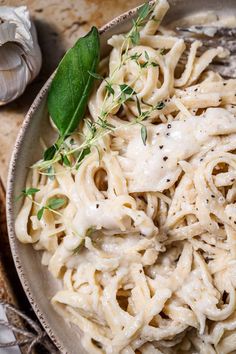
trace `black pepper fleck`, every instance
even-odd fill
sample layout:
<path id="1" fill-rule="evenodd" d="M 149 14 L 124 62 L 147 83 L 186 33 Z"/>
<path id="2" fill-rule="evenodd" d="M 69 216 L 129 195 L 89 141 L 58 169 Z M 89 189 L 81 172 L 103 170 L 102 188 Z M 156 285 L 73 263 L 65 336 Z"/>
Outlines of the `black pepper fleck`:
<path id="1" fill-rule="evenodd" d="M 198 90 L 198 88 L 195 88 L 194 91 L 197 92 Z"/>
<path id="2" fill-rule="evenodd" d="M 164 156 L 163 159 L 165 161 L 169 158 L 166 156 Z"/>
<path id="3" fill-rule="evenodd" d="M 171 124 L 168 124 L 167 127 L 169 130 L 171 128 Z"/>
<path id="4" fill-rule="evenodd" d="M 99 204 L 96 204 L 96 208 L 99 208 Z"/>
<path id="5" fill-rule="evenodd" d="M 223 85 L 224 86 L 226 86 L 228 84 L 224 82 Z"/>
<path id="6" fill-rule="evenodd" d="M 215 198 L 215 195 L 212 194 L 211 197 L 214 198 Z"/>
<path id="7" fill-rule="evenodd" d="M 165 145 L 160 145 L 159 147 L 161 150 L 164 146 Z"/>
<path id="8" fill-rule="evenodd" d="M 171 134 L 169 133 L 165 134 L 168 136 Z"/>
<path id="9" fill-rule="evenodd" d="M 166 182 L 170 182 L 170 179 L 167 179 Z"/>

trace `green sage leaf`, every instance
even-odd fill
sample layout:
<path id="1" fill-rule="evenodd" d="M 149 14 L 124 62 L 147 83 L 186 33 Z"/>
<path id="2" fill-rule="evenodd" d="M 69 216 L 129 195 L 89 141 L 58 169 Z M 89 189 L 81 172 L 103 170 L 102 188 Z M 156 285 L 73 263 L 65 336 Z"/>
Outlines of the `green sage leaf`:
<path id="1" fill-rule="evenodd" d="M 64 138 L 74 131 L 83 117 L 87 106 L 87 104 L 95 77 L 90 74 L 97 71 L 100 55 L 100 49 L 99 34 L 97 28 L 93 27 L 87 35 L 79 39 L 76 43 L 65 55 L 59 65 L 49 90 L 48 99 L 48 109 L 53 121 L 58 129 L 61 137 Z"/>

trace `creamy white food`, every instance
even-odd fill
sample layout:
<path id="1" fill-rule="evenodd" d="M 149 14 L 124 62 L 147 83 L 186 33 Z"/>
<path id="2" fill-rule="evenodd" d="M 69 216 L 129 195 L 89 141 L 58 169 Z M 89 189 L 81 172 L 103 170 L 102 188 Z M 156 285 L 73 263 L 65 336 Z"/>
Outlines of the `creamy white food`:
<path id="1" fill-rule="evenodd" d="M 124 54 L 124 35 L 115 35 L 108 41 L 112 48 L 110 56 L 101 62 L 100 71 L 108 80 L 112 77 L 114 91 L 117 96 L 120 84 L 127 84 L 136 92 L 143 112 L 163 101 L 162 109 L 153 110 L 147 119 L 141 122 L 146 128 L 146 142 L 140 134 L 141 125 L 134 120 L 139 114 L 136 100 L 128 100 L 111 111 L 107 119 L 115 127 L 99 138 L 77 170 L 57 162 L 53 166 L 55 174 L 53 180 L 34 167 L 27 180 L 27 186 L 40 189 L 32 198 L 26 198 L 16 221 L 16 234 L 21 242 L 33 244 L 35 249 L 43 251 L 42 262 L 56 278 L 60 279 L 62 287 L 52 299 L 53 306 L 68 321 L 77 325 L 82 332 L 82 344 L 88 353 L 126 354 L 137 353 L 180 353 L 223 354 L 236 352 L 236 156 L 236 79 L 225 79 L 207 67 L 216 56 L 224 57 L 229 53 L 223 48 L 215 48 L 199 54 L 200 41 L 194 41 L 189 49 L 185 42 L 159 25 L 168 8 L 166 0 L 159 0 L 149 21 L 141 31 L 140 45 L 131 45 Z M 96 86 L 89 102 L 90 120 L 97 121 L 102 106 L 109 108 L 111 97 L 106 98 L 106 80 Z M 37 212 L 51 197 L 65 197 L 66 203 L 57 213 L 46 209 L 41 220 L 37 219 Z M 74 133 L 75 146 L 83 143 L 83 138 Z M 156 65 L 143 65 L 147 59 Z M 87 128 L 85 124 L 82 130 L 87 135 Z M 126 59 L 120 64 L 125 53 Z"/>

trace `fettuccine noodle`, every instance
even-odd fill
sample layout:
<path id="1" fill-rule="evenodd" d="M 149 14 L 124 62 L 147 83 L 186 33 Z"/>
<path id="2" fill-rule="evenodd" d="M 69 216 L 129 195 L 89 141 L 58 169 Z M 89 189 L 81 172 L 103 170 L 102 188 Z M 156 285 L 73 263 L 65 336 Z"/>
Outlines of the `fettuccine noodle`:
<path id="1" fill-rule="evenodd" d="M 43 251 L 42 262 L 56 278 L 62 279 L 62 289 L 56 293 L 52 300 L 53 305 L 64 318 L 78 326 L 82 332 L 82 343 L 87 353 L 119 353 L 124 354 L 181 353 L 223 354 L 236 352 L 236 156 L 236 79 L 225 80 L 208 67 L 214 58 L 227 56 L 228 52 L 223 47 L 213 48 L 199 54 L 200 40 L 194 41 L 190 46 L 172 32 L 159 25 L 169 7 L 166 0 L 159 0 L 149 20 L 141 30 L 139 44 L 130 46 L 127 50 L 124 46 L 124 35 L 114 35 L 108 42 L 112 48 L 110 55 L 101 61 L 100 72 L 107 79 L 97 84 L 89 101 L 89 113 L 91 121 L 97 121 L 101 108 L 108 109 L 113 97 L 119 94 L 119 86 L 125 83 L 135 91 L 135 98 L 114 107 L 107 118 L 110 124 L 115 127 L 100 137 L 76 170 L 58 162 L 54 164 L 54 177 L 43 174 L 38 168 L 33 168 L 27 179 L 27 186 L 41 190 L 31 198 L 26 198 L 16 221 L 16 235 L 22 243 L 32 243 L 35 249 Z M 57 212 L 45 210 L 41 221 L 36 216 L 39 209 L 52 197 L 64 198 L 66 202 Z M 144 112 L 161 102 L 161 106 L 140 123 L 134 123 L 140 109 Z M 75 133 L 71 144 L 76 147 L 83 143 L 83 136 Z M 114 95 L 106 95 L 107 80 L 112 77 Z M 85 123 L 81 129 L 85 136 L 89 131 Z M 126 60 L 120 63 L 125 50 Z M 147 129 L 140 133 L 143 126 Z"/>

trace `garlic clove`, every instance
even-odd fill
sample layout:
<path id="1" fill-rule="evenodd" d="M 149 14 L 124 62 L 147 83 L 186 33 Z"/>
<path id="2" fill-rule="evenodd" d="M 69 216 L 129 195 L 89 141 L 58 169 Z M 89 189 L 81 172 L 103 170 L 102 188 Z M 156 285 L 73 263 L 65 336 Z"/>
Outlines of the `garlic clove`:
<path id="1" fill-rule="evenodd" d="M 28 83 L 34 79 L 40 70 L 42 61 L 41 52 L 37 40 L 36 30 L 30 19 L 29 13 L 26 6 L 22 6 L 15 8 L 2 6 L 0 9 L 0 105 L 3 105 L 15 99 L 23 93 Z"/>

